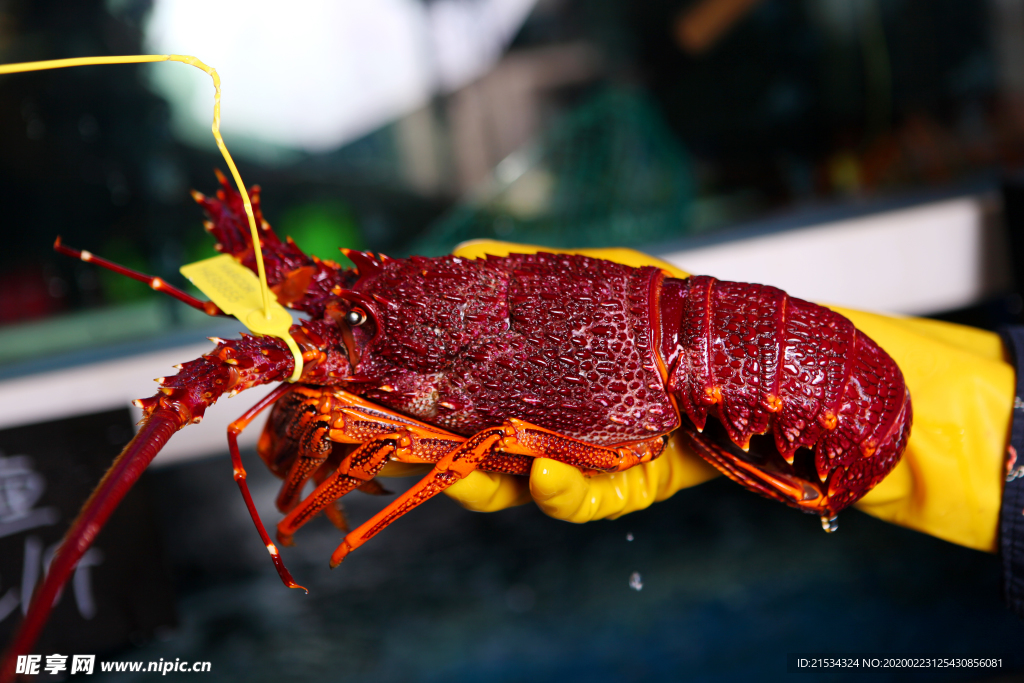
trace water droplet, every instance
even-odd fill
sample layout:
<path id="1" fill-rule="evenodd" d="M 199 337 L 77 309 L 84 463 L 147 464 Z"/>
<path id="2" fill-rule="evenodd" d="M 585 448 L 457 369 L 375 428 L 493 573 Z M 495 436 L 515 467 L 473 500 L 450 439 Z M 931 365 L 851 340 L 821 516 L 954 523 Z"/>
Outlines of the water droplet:
<path id="1" fill-rule="evenodd" d="M 630 542 L 634 540 L 634 535 L 630 532 L 626 534 L 626 538 L 627 542 Z"/>
<path id="2" fill-rule="evenodd" d="M 629 587 L 637 591 L 642 590 L 643 586 L 642 578 L 639 572 L 633 572 L 629 578 Z"/>

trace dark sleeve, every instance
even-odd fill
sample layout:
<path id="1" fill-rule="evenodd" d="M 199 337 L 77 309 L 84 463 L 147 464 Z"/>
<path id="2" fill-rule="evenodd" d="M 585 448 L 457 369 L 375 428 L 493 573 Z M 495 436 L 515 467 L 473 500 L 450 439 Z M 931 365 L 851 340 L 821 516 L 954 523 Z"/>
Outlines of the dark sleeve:
<path id="1" fill-rule="evenodd" d="M 1016 370 L 1016 385 L 1011 433 L 1008 448 L 1004 488 L 1000 516 L 1000 548 L 1004 570 L 1004 595 L 1010 609 L 1018 615 L 1024 618 L 1024 400 L 1024 326 L 1013 326 L 1000 331 L 1012 356 Z"/>

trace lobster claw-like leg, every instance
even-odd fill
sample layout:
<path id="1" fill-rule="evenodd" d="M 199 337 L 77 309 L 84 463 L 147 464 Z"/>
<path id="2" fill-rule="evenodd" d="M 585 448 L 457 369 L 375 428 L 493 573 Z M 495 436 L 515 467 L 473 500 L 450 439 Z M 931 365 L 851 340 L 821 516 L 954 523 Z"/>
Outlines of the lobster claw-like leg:
<path id="1" fill-rule="evenodd" d="M 509 419 L 502 426 L 483 430 L 457 446 L 439 460 L 432 471 L 384 509 L 355 530 L 349 533 L 332 555 L 330 565 L 335 568 L 350 552 L 360 546 L 407 512 L 444 490 L 476 469 L 484 468 L 487 462 L 508 455 L 551 458 L 590 471 L 620 471 L 650 460 L 660 454 L 664 447 L 665 439 L 659 436 L 633 445 L 614 448 L 592 445 L 531 424 L 517 419 Z"/>
<path id="2" fill-rule="evenodd" d="M 347 523 L 336 500 L 356 488 L 378 494 L 384 489 L 374 485 L 373 478 L 392 454 L 407 462 L 433 463 L 464 439 L 382 408 L 337 387 L 321 387 L 298 385 L 281 385 L 232 424 L 227 433 L 236 480 L 258 532 L 285 584 L 297 587 L 281 560 L 277 547 L 270 539 L 252 501 L 236 439 L 260 412 L 273 404 L 274 411 L 256 449 L 272 472 L 284 480 L 278 499 L 278 508 L 290 512 L 278 526 L 278 543 L 290 546 L 293 533 L 322 510 L 338 528 L 347 531 Z M 295 500 L 311 475 L 318 485 L 313 493 L 296 506 Z M 332 447 L 341 444 L 363 444 L 341 457 Z M 407 448 L 403 441 L 415 433 L 415 448 Z M 324 472 L 333 463 L 336 467 L 333 472 Z"/>
<path id="3" fill-rule="evenodd" d="M 283 545 L 292 545 L 292 535 L 314 516 L 351 491 L 366 486 L 391 458 L 407 461 L 415 461 L 429 454 L 427 443 L 435 447 L 441 443 L 448 449 L 457 446 L 463 439 L 410 425 L 390 434 L 380 436 L 360 446 L 343 459 L 337 470 L 320 483 L 312 493 L 298 505 L 277 525 L 277 540 Z"/>

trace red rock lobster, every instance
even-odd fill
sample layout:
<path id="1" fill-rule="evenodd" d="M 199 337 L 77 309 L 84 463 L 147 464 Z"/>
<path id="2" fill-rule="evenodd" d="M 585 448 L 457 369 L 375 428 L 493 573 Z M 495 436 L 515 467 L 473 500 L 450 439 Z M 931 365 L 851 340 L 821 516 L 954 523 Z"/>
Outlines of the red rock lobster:
<path id="1" fill-rule="evenodd" d="M 718 281 L 704 275 L 679 280 L 657 267 L 636 268 L 578 255 L 540 253 L 471 259 L 456 257 L 394 259 L 346 250 L 355 270 L 306 255 L 290 240 L 281 241 L 261 216 L 257 187 L 251 197 L 261 237 L 268 282 L 280 302 L 307 317 L 291 329 L 305 362 L 298 383 L 283 383 L 231 426 L 228 439 L 236 478 L 258 530 L 287 586 L 297 587 L 259 519 L 245 483 L 236 437 L 264 408 L 274 406 L 257 450 L 271 471 L 283 480 L 276 506 L 286 515 L 277 528 L 278 543 L 289 545 L 294 532 L 322 510 L 342 531 L 348 528 L 337 500 L 354 489 L 380 491 L 375 477 L 389 460 L 434 465 L 430 473 L 379 513 L 347 535 L 330 559 L 332 566 L 406 512 L 475 470 L 527 475 L 535 457 L 555 458 L 589 473 L 620 471 L 658 457 L 672 431 L 681 430 L 689 446 L 730 478 L 763 495 L 819 516 L 830 530 L 839 511 L 859 499 L 893 469 L 906 446 L 911 424 L 910 396 L 896 362 L 843 316 L 768 286 Z M 158 395 L 135 402 L 145 411 L 140 430 L 107 473 L 72 526 L 8 654 L 8 662 L 31 647 L 62 584 L 125 493 L 176 430 L 197 421 L 221 395 L 288 379 L 296 362 L 281 338 L 244 335 L 235 340 L 219 340 L 211 353 L 179 366 L 179 374 L 162 379 Z M 255 258 L 241 199 L 222 176 L 216 199 L 193 193 L 210 218 L 206 225 L 221 250 L 255 271 Z M 57 250 L 114 269 L 216 316 L 221 310 L 155 279 L 59 244 Z M 311 478 L 317 488 L 303 498 L 302 489 Z"/>

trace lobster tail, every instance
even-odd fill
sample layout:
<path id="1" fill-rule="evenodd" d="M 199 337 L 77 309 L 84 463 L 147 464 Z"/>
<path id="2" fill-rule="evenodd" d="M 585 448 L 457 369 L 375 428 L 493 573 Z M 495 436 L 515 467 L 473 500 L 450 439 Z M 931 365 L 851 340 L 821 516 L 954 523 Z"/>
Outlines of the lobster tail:
<path id="1" fill-rule="evenodd" d="M 662 348 L 665 361 L 673 365 L 668 384 L 691 423 L 687 438 L 695 450 L 726 475 L 754 491 L 830 520 L 837 512 L 859 499 L 894 468 L 906 447 L 912 416 L 910 397 L 901 373 L 894 360 L 843 316 L 824 307 L 794 298 L 772 286 L 718 281 L 705 275 L 684 280 L 666 280 L 663 285 L 661 310 L 667 313 L 663 325 Z M 714 426 L 706 421 L 709 415 L 717 419 Z"/>
<path id="2" fill-rule="evenodd" d="M 57 595 L 71 575 L 79 561 L 92 544 L 110 516 L 150 463 L 177 430 L 184 425 L 181 413 L 169 408 L 159 408 L 149 415 L 134 438 L 125 447 L 98 484 L 67 532 L 41 584 L 35 592 L 25 617 L 0 665 L 0 682 L 13 681 L 17 656 L 28 653 L 35 643 L 48 619 Z"/>

